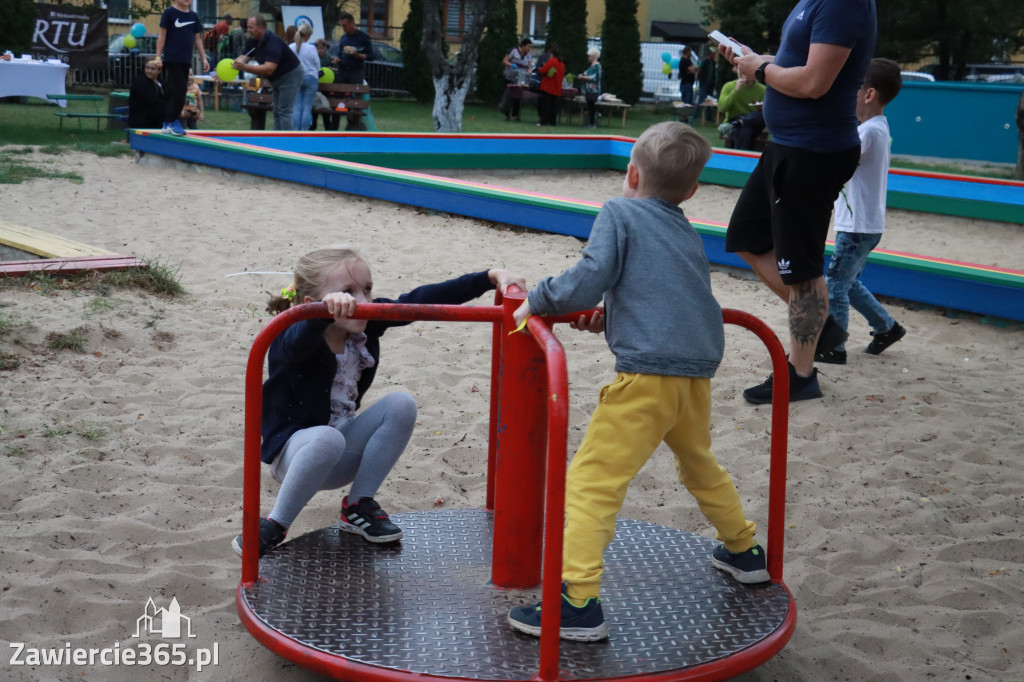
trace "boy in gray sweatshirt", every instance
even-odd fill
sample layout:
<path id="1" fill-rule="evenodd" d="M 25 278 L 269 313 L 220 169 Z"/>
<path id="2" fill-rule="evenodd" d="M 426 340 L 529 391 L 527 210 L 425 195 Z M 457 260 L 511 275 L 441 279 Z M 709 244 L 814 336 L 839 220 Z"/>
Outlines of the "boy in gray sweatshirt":
<path id="1" fill-rule="evenodd" d="M 755 524 L 746 519 L 737 491 L 728 472 L 718 464 L 710 448 L 710 382 L 722 358 L 724 343 L 722 312 L 712 293 L 709 267 L 700 238 L 678 205 L 696 192 L 697 179 L 712 151 L 709 143 L 686 124 L 667 121 L 648 128 L 634 144 L 623 187 L 624 197 L 606 201 L 597 217 L 580 261 L 557 277 L 542 279 L 515 314 L 517 325 L 531 314 L 558 315 L 592 308 L 604 298 L 605 310 L 580 327 L 604 332 L 616 362 L 617 378 L 600 391 L 599 403 L 567 474 L 560 633 L 563 639 L 594 642 L 609 637 L 599 598 L 604 551 L 614 537 L 615 525 L 628 485 L 663 440 L 674 453 L 680 480 L 695 497 L 703 514 L 714 526 L 721 545 L 712 552 L 711 562 L 744 584 L 769 581 L 764 552 L 754 541 Z M 513 608 L 507 617 L 513 629 L 540 636 L 540 604 Z"/>

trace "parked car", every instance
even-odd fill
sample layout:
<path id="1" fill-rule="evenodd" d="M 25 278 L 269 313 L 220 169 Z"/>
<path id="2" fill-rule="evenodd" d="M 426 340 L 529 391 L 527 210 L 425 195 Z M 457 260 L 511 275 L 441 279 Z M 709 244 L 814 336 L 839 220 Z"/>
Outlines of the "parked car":
<path id="1" fill-rule="evenodd" d="M 401 50 L 387 43 L 373 42 L 374 55 L 365 64 L 365 78 L 371 89 L 371 93 L 376 95 L 405 93 L 404 78 L 404 62 L 403 55 Z M 328 55 L 333 57 L 338 55 L 339 41 L 330 41 L 328 51 Z"/>
<path id="2" fill-rule="evenodd" d="M 1000 83 L 1011 83 L 1024 81 L 1024 64 L 990 62 L 992 63 L 968 64 L 965 80 Z"/>
<path id="3" fill-rule="evenodd" d="M 931 74 L 922 72 L 910 71 L 901 71 L 901 78 L 903 82 L 935 82 L 935 77 Z"/>

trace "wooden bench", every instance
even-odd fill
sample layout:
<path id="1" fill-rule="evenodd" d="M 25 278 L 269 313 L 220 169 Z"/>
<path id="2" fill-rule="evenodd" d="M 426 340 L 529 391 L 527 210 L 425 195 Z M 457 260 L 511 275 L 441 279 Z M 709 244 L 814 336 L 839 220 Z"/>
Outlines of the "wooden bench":
<path id="1" fill-rule="evenodd" d="M 82 121 L 85 119 L 92 119 L 96 120 L 98 131 L 102 121 L 108 121 L 112 119 L 119 119 L 121 115 L 113 113 L 100 113 L 98 103 L 104 100 L 103 95 L 94 95 L 84 94 L 80 95 L 56 94 L 46 94 L 47 98 L 51 100 L 57 100 L 89 102 L 93 102 L 96 108 L 96 112 L 79 112 L 59 111 L 54 113 L 59 117 L 59 130 L 62 130 L 63 121 L 66 119 L 77 119 L 80 131 L 82 128 Z"/>
<path id="2" fill-rule="evenodd" d="M 317 89 L 325 95 L 330 107 L 313 107 L 313 114 L 320 114 L 324 117 L 325 130 L 338 130 L 340 126 L 340 116 L 345 114 L 347 122 L 345 130 L 367 130 L 360 118 L 367 115 L 370 105 L 368 100 L 369 86 L 365 84 L 321 83 Z"/>
<path id="3" fill-rule="evenodd" d="M 14 254 L 35 254 L 43 257 L 34 259 L 0 260 L 0 277 L 20 277 L 35 272 L 59 272 L 63 274 L 72 274 L 89 270 L 111 270 L 129 267 L 144 268 L 148 267 L 146 263 L 134 257 L 110 253 L 105 250 L 49 233 L 0 220 L 0 246 L 6 247 L 3 251 Z"/>
<path id="4" fill-rule="evenodd" d="M 341 115 L 346 115 L 347 121 L 346 130 L 357 130 L 361 127 L 360 117 L 365 116 L 370 106 L 370 102 L 362 97 L 370 91 L 369 85 L 359 84 L 321 83 L 318 89 L 328 98 L 329 108 L 316 107 L 311 111 L 325 116 L 325 125 L 328 130 L 339 130 Z M 247 91 L 242 106 L 251 116 L 251 130 L 266 130 L 266 113 L 273 110 L 273 96 L 268 87 L 257 91 Z M 339 105 L 343 105 L 343 109 L 338 109 Z"/>

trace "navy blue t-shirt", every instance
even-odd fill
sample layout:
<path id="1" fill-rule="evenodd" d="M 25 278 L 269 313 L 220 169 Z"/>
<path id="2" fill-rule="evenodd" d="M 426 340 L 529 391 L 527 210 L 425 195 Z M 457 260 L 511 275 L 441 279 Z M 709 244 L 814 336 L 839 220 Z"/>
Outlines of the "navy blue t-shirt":
<path id="1" fill-rule="evenodd" d="M 161 16 L 160 27 L 166 29 L 166 35 L 163 54 L 164 61 L 176 63 L 191 63 L 195 41 L 195 35 L 202 31 L 202 25 L 198 16 L 194 11 L 183 12 L 172 6 L 164 10 Z"/>
<path id="2" fill-rule="evenodd" d="M 272 31 L 267 30 L 261 42 L 257 42 L 251 38 L 246 43 L 243 54 L 249 54 L 251 50 L 250 59 L 261 64 L 272 63 L 278 64 L 276 70 L 268 77 L 271 81 L 279 79 L 296 68 L 300 68 L 300 62 L 298 58 L 282 38 Z"/>
<path id="3" fill-rule="evenodd" d="M 343 33 L 339 41 L 338 53 L 341 68 L 352 71 L 363 71 L 365 62 L 360 58 L 345 52 L 344 48 L 347 46 L 353 47 L 356 53 L 367 55 L 365 60 L 371 60 L 375 57 L 371 38 L 364 31 L 357 30 L 351 35 Z"/>
<path id="4" fill-rule="evenodd" d="M 784 24 L 779 52 L 773 63 L 783 67 L 801 66 L 806 64 L 811 43 L 821 43 L 851 48 L 851 52 L 829 91 L 818 99 L 788 97 L 768 86 L 765 96 L 764 117 L 774 143 L 821 152 L 839 151 L 861 145 L 857 130 L 856 95 L 874 51 L 877 33 L 875 0 L 800 0 Z"/>

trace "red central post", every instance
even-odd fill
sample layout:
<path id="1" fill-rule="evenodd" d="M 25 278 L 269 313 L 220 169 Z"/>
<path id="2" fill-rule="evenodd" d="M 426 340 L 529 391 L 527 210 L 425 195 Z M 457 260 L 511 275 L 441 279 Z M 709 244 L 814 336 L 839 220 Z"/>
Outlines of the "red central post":
<path id="1" fill-rule="evenodd" d="M 518 589 L 536 586 L 541 582 L 547 432 L 547 415 L 546 402 L 547 372 L 543 349 L 526 333 L 507 334 L 516 327 L 512 314 L 526 298 L 526 293 L 510 291 L 503 298 L 503 331 L 500 345 L 499 390 L 496 435 L 493 548 L 492 553 L 492 583 L 499 588 Z"/>

